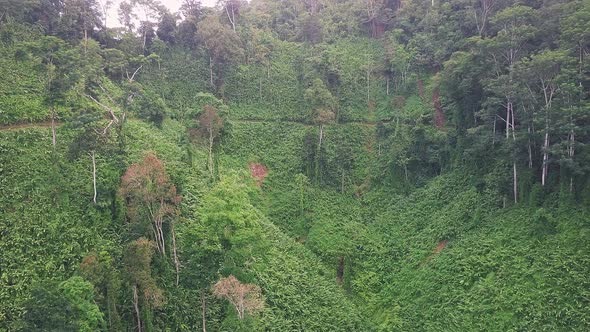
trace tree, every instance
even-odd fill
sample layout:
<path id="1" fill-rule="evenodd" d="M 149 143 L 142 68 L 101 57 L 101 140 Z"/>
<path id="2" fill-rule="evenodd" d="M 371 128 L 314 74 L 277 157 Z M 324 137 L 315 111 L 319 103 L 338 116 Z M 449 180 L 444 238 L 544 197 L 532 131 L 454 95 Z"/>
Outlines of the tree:
<path id="1" fill-rule="evenodd" d="M 39 58 L 42 68 L 46 73 L 44 104 L 49 108 L 52 122 L 52 145 L 56 147 L 56 141 L 55 120 L 57 115 L 56 107 L 66 104 L 67 94 L 78 82 L 80 78 L 80 69 L 79 71 L 80 59 L 77 49 L 68 48 L 63 40 L 56 37 L 47 36 L 36 42 L 27 45 L 31 53 Z"/>
<path id="2" fill-rule="evenodd" d="M 218 5 L 222 8 L 226 15 L 231 25 L 235 34 L 236 30 L 237 20 L 240 14 L 240 10 L 248 3 L 244 0 L 218 0 Z"/>
<path id="3" fill-rule="evenodd" d="M 105 312 L 110 331 L 122 329 L 121 323 L 121 319 L 118 312 L 117 300 L 121 285 L 120 274 L 115 265 L 116 263 L 109 253 L 105 251 L 85 256 L 79 266 L 80 273 L 83 277 L 94 285 L 96 297 L 96 301 Z"/>
<path id="4" fill-rule="evenodd" d="M 507 140 L 512 137 L 513 145 L 516 140 L 516 97 L 515 93 L 517 90 L 515 76 L 515 66 L 519 59 L 523 58 L 530 47 L 527 43 L 535 36 L 537 29 L 532 25 L 537 16 L 533 8 L 522 6 L 513 6 L 497 13 L 491 20 L 493 27 L 498 31 L 494 37 L 481 40 L 479 44 L 483 47 L 489 56 L 494 69 L 494 76 L 487 80 L 486 89 L 500 98 L 496 100 L 496 104 L 502 105 L 505 110 L 505 117 L 493 113 L 494 130 L 495 134 L 497 117 L 505 123 L 505 135 Z M 513 155 L 513 190 L 514 202 L 518 203 L 518 187 L 517 162 Z"/>
<path id="5" fill-rule="evenodd" d="M 130 32 L 133 30 L 134 26 L 133 20 L 137 19 L 137 15 L 133 12 L 133 6 L 131 2 L 127 1 L 122 1 L 119 6 L 118 13 L 119 17 L 119 21 Z"/>
<path id="6" fill-rule="evenodd" d="M 397 90 L 405 88 L 409 80 L 412 66 L 415 65 L 415 51 L 414 49 L 399 42 L 402 35 L 402 30 L 395 30 L 389 33 L 385 42 L 386 58 L 387 72 L 393 77 L 394 87 Z M 387 79 L 387 94 L 389 94 L 389 76 Z"/>
<path id="7" fill-rule="evenodd" d="M 164 257 L 166 253 L 166 237 L 172 238 L 171 252 L 176 271 L 176 283 L 178 284 L 178 275 L 180 268 L 180 262 L 177 255 L 176 238 L 174 227 L 174 221 L 178 213 L 177 205 L 182 198 L 176 193 L 176 188 L 171 182 L 162 162 L 152 153 L 148 153 L 141 162 L 131 165 L 121 179 L 120 196 L 126 201 L 128 219 L 137 227 L 136 235 L 152 238 L 159 253 Z"/>
<path id="8" fill-rule="evenodd" d="M 61 13 L 58 26 L 58 35 L 68 41 L 77 41 L 81 39 L 84 41 L 84 49 L 86 49 L 89 37 L 95 29 L 102 29 L 102 15 L 98 4 L 96 0 L 64 0 L 63 12 Z"/>
<path id="9" fill-rule="evenodd" d="M 222 278 L 213 286 L 213 293 L 216 297 L 228 300 L 236 310 L 239 320 L 244 319 L 246 313 L 253 315 L 260 311 L 264 308 L 264 300 L 259 286 L 252 284 L 242 284 L 237 278 L 232 275 L 228 276 L 230 277 Z"/>
<path id="10" fill-rule="evenodd" d="M 313 45 L 321 42 L 323 37 L 322 34 L 322 25 L 317 15 L 305 14 L 300 21 L 302 21 L 300 29 L 300 39 L 304 41 L 308 42 Z"/>
<path id="11" fill-rule="evenodd" d="M 81 154 L 86 154 L 91 157 L 92 165 L 93 193 L 93 203 L 97 204 L 97 177 L 96 154 L 98 152 L 107 152 L 109 147 L 110 139 L 109 130 L 110 124 L 106 125 L 100 121 L 101 119 L 100 115 L 95 113 L 90 112 L 79 115 L 72 123 L 72 127 L 80 131 L 77 136 L 70 145 L 70 152 L 72 156 L 77 157 Z"/>
<path id="12" fill-rule="evenodd" d="M 160 21 L 158 25 L 158 28 L 156 33 L 159 39 L 169 44 L 175 44 L 176 40 L 176 17 L 167 11 L 162 14 Z"/>
<path id="13" fill-rule="evenodd" d="M 104 316 L 94 301 L 94 288 L 92 284 L 78 276 L 74 276 L 58 284 L 49 282 L 45 285 L 40 285 L 33 290 L 33 297 L 25 304 L 27 311 L 25 318 L 26 330 L 33 331 L 79 331 L 88 332 L 100 330 L 104 327 Z"/>
<path id="14" fill-rule="evenodd" d="M 141 237 L 127 245 L 124 258 L 124 262 L 130 282 L 132 286 L 132 301 L 136 318 L 138 332 L 139 331 L 149 330 L 151 323 L 149 312 L 154 309 L 161 307 L 164 303 L 164 295 L 162 290 L 158 287 L 154 278 L 152 277 L 151 266 L 152 259 L 154 252 L 155 243 L 143 237 Z"/>
<path id="15" fill-rule="evenodd" d="M 203 105 L 203 111 L 198 119 L 199 125 L 199 132 L 200 136 L 206 138 L 208 146 L 208 168 L 210 172 L 211 177 L 213 177 L 214 170 L 213 153 L 213 149 L 215 141 L 218 140 L 220 134 L 223 129 L 223 122 L 222 118 L 218 114 L 218 112 L 216 108 L 210 105 Z"/>
<path id="16" fill-rule="evenodd" d="M 214 82 L 214 70 L 217 66 L 217 72 L 218 80 L 221 81 L 221 66 L 228 63 L 238 57 L 242 55 L 241 43 L 239 38 L 233 31 L 222 24 L 216 16 L 210 15 L 198 23 L 197 29 L 200 39 L 204 44 L 209 56 L 210 83 L 213 88 L 218 88 L 218 84 Z"/>
<path id="17" fill-rule="evenodd" d="M 534 55 L 530 59 L 524 59 L 519 65 L 521 66 L 520 70 L 526 85 L 531 94 L 540 94 L 542 98 L 541 106 L 544 113 L 544 128 L 542 150 L 541 185 L 545 186 L 548 174 L 549 165 L 550 137 L 550 132 L 552 124 L 552 112 L 554 101 L 559 91 L 559 76 L 564 64 L 566 57 L 564 53 L 559 51 L 545 51 Z M 532 97 L 536 100 L 536 95 Z"/>

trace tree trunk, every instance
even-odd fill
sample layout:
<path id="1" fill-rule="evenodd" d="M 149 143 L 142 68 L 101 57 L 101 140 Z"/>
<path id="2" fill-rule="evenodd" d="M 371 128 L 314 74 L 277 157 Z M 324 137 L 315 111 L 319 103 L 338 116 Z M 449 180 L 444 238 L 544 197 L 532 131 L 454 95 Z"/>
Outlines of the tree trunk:
<path id="1" fill-rule="evenodd" d="M 88 32 L 86 28 L 84 30 L 84 51 L 85 55 L 87 54 L 88 40 Z"/>
<path id="2" fill-rule="evenodd" d="M 180 262 L 178 258 L 177 251 L 177 250 L 174 227 L 173 222 L 170 222 L 171 231 L 172 239 L 172 243 L 173 247 L 172 250 L 175 267 L 176 275 L 176 285 L 178 288 L 179 282 L 179 276 Z"/>
<path id="3" fill-rule="evenodd" d="M 213 79 L 213 65 L 212 58 L 213 57 L 209 56 L 209 63 L 210 79 L 210 83 L 213 88 L 215 87 Z"/>
<path id="4" fill-rule="evenodd" d="M 529 168 L 533 168 L 533 149 L 531 145 L 532 145 L 531 140 L 531 129 L 530 125 L 528 130 L 529 134 L 528 143 L 529 161 Z"/>
<path id="5" fill-rule="evenodd" d="M 56 135 L 55 118 L 55 113 L 52 107 L 51 112 L 51 120 L 52 138 L 52 144 L 55 150 L 56 142 Z"/>
<path id="6" fill-rule="evenodd" d="M 407 183 L 408 181 L 408 174 L 407 163 L 404 163 L 404 169 L 405 179 Z"/>
<path id="7" fill-rule="evenodd" d="M 571 129 L 569 137 L 569 141 L 568 154 L 569 158 L 573 160 L 575 152 L 575 133 L 573 129 Z M 573 192 L 573 177 L 574 176 L 570 175 L 570 192 Z"/>
<path id="8" fill-rule="evenodd" d="M 513 185 L 514 203 L 517 204 L 518 202 L 518 189 L 517 184 L 518 186 L 517 177 L 517 172 L 516 161 L 513 161 Z"/>
<path id="9" fill-rule="evenodd" d="M 496 127 L 497 117 L 494 117 L 493 128 L 493 134 L 492 141 L 492 145 L 495 145 L 496 131 Z"/>
<path id="10" fill-rule="evenodd" d="M 213 147 L 213 129 L 211 128 L 209 128 L 209 136 L 208 163 L 208 169 L 209 167 L 211 177 L 213 177 L 213 151 L 212 153 Z"/>
<path id="11" fill-rule="evenodd" d="M 337 282 L 341 285 L 344 279 L 344 270 L 345 260 L 344 256 L 340 256 L 338 259 L 337 274 Z"/>
<path id="12" fill-rule="evenodd" d="M 323 137 L 323 129 L 324 125 L 322 124 L 320 124 L 320 128 L 319 139 L 318 149 L 321 150 Z"/>
<path id="13" fill-rule="evenodd" d="M 369 105 L 370 101 L 370 65 L 369 56 L 367 52 L 367 105 Z"/>
<path id="14" fill-rule="evenodd" d="M 232 6 L 231 17 L 228 9 L 228 5 L 226 5 L 225 8 L 226 13 L 231 24 L 233 29 L 234 33 L 236 32 L 235 21 L 235 17 L 233 8 L 233 4 Z"/>
<path id="15" fill-rule="evenodd" d="M 97 202 L 97 194 L 96 175 L 96 166 L 95 155 L 95 151 L 91 151 L 91 157 L 93 169 L 93 193 L 94 191 L 93 199 L 93 203 L 96 204 Z"/>
<path id="16" fill-rule="evenodd" d="M 548 128 L 546 128 L 545 136 L 544 140 L 543 149 L 543 154 L 542 175 L 542 186 L 545 186 L 548 173 L 548 155 L 549 141 L 549 137 Z"/>
<path id="17" fill-rule="evenodd" d="M 262 77 L 259 77 L 259 102 L 262 102 Z"/>
<path id="18" fill-rule="evenodd" d="M 133 287 L 133 304 L 135 311 L 137 319 L 137 322 L 138 332 L 142 332 L 141 317 L 139 307 L 139 298 L 137 289 L 137 285 L 134 284 Z"/>
<path id="19" fill-rule="evenodd" d="M 512 102 L 508 101 L 506 107 L 506 139 L 508 139 L 509 138 L 510 130 L 511 110 L 511 103 Z"/>
<path id="20" fill-rule="evenodd" d="M 321 178 L 320 170 L 321 156 L 321 150 L 323 138 L 323 124 L 320 124 L 319 140 L 318 144 L 318 148 L 316 156 L 315 171 L 316 182 L 319 183 Z"/>
<path id="21" fill-rule="evenodd" d="M 201 291 L 201 300 L 202 318 L 202 331 L 205 332 L 206 332 L 206 304 L 205 291 L 203 288 Z"/>
<path id="22" fill-rule="evenodd" d="M 145 26 L 144 28 L 143 36 L 142 49 L 145 54 L 146 43 L 147 41 L 147 31 L 145 31 Z"/>

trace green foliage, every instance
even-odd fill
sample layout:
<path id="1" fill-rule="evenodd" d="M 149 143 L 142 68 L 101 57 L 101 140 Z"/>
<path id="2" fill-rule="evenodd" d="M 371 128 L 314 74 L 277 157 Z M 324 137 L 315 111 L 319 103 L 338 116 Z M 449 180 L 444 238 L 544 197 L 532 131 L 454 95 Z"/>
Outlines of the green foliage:
<path id="1" fill-rule="evenodd" d="M 384 331 L 588 330 L 590 315 L 588 265 L 590 179 L 589 120 L 588 1 L 543 2 L 487 1 L 305 1 L 295 0 L 221 1 L 217 8 L 201 8 L 199 1 L 185 1 L 182 20 L 154 1 L 123 1 L 120 13 L 124 29 L 105 28 L 97 0 L 28 1 L 0 0 L 0 235 L 0 330 L 81 331 L 158 330 L 195 331 L 205 328 L 216 331 Z M 224 299 L 215 297 L 211 285 L 231 274 L 261 293 L 266 305 L 254 314 L 239 315 Z M 215 123 L 204 147 L 193 142 L 207 124 Z M 148 151 L 159 157 L 155 167 L 138 167 Z"/>

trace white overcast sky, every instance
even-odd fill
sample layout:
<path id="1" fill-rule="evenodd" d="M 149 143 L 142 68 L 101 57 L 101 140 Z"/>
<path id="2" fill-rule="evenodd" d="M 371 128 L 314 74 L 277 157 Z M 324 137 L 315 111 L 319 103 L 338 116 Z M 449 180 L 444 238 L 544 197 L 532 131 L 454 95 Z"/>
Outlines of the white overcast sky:
<path id="1" fill-rule="evenodd" d="M 113 3 L 110 9 L 108 14 L 107 25 L 109 27 L 115 27 L 120 26 L 118 19 L 118 12 L 119 4 L 124 0 L 112 0 Z M 170 9 L 171 12 L 174 13 L 178 11 L 182 3 L 182 0 L 160 0 L 161 3 Z M 202 0 L 201 2 L 203 6 L 214 6 L 217 0 Z"/>

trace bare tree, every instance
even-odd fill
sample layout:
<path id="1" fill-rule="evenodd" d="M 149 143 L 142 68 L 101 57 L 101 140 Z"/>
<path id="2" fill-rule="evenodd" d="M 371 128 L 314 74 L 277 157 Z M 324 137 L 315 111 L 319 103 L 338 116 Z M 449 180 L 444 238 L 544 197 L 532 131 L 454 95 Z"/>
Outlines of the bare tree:
<path id="1" fill-rule="evenodd" d="M 262 296 L 260 287 L 253 284 L 242 284 L 235 276 L 231 275 L 229 277 L 221 278 L 213 287 L 213 293 L 216 297 L 226 299 L 233 305 L 237 312 L 239 319 L 244 319 L 246 313 L 252 315 L 260 311 L 264 308 L 264 300 Z"/>

